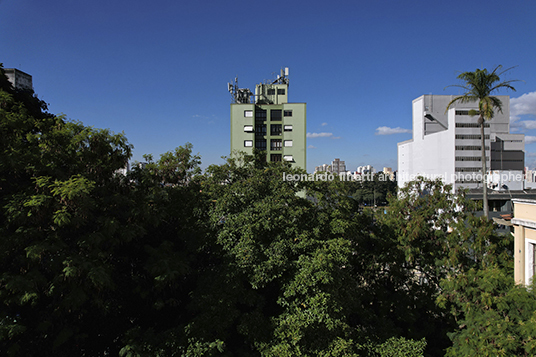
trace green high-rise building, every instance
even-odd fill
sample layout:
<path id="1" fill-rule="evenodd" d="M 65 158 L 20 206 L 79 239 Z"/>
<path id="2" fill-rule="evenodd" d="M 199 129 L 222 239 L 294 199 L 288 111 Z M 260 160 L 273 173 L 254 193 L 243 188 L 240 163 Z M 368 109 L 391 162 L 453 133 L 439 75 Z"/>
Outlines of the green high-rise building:
<path id="1" fill-rule="evenodd" d="M 277 79 L 272 82 L 257 84 L 254 96 L 249 89 L 241 89 L 235 84 L 229 84 L 229 90 L 233 95 L 233 102 L 231 106 L 231 153 L 243 152 L 251 154 L 254 148 L 266 151 L 266 159 L 273 162 L 288 161 L 294 166 L 306 169 L 306 103 L 288 103 L 288 68 L 286 68 Z"/>

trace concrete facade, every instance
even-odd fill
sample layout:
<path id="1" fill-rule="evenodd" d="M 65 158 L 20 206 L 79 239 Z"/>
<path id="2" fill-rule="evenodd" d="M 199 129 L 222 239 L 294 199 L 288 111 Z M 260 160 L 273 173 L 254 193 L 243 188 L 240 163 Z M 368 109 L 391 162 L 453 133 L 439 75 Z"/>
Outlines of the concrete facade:
<path id="1" fill-rule="evenodd" d="M 445 183 L 450 184 L 454 187 L 475 188 L 481 187 L 480 178 L 482 174 L 480 128 L 477 122 L 477 117 L 469 115 L 469 111 L 478 109 L 477 103 L 457 103 L 447 111 L 447 105 L 456 96 L 438 95 L 424 95 L 412 101 L 412 125 L 413 139 L 398 144 L 398 170 L 397 177 L 399 187 L 403 187 L 407 182 L 412 180 L 419 176 L 430 178 L 441 178 Z M 488 170 L 499 171 L 523 171 L 524 165 L 524 134 L 509 134 L 509 96 L 497 96 L 503 104 L 503 112 L 495 114 L 493 119 L 485 122 L 485 146 Z"/>

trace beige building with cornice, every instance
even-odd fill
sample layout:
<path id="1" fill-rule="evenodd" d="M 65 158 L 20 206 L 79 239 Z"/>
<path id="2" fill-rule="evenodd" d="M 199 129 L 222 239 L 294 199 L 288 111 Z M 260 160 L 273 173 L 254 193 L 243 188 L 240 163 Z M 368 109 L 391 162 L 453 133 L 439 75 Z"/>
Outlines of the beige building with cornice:
<path id="1" fill-rule="evenodd" d="M 516 284 L 530 285 L 532 279 L 536 272 L 536 200 L 522 199 L 513 199 L 514 209 L 514 217 L 511 222 L 514 226 L 514 277 Z"/>

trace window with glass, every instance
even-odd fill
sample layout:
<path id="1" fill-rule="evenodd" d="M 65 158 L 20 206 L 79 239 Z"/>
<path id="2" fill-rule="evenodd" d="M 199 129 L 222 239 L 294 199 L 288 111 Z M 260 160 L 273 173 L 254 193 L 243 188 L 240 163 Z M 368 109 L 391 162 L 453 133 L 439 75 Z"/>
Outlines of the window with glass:
<path id="1" fill-rule="evenodd" d="M 263 109 L 257 108 L 255 111 L 255 116 L 256 120 L 266 120 L 267 115 L 267 111 Z"/>
<path id="2" fill-rule="evenodd" d="M 258 136 L 264 136 L 266 135 L 266 131 L 267 129 L 266 124 L 259 124 L 255 126 L 255 134 Z"/>
<path id="3" fill-rule="evenodd" d="M 259 139 L 255 141 L 255 148 L 261 150 L 266 150 L 266 139 Z"/>
<path id="4" fill-rule="evenodd" d="M 531 279 L 533 277 L 535 272 L 536 272 L 536 244 L 530 244 L 532 249 L 532 273 L 530 276 Z"/>
<path id="5" fill-rule="evenodd" d="M 284 117 L 292 117 L 292 110 L 284 110 Z"/>
<path id="6" fill-rule="evenodd" d="M 282 131 L 282 125 L 280 124 L 271 124 L 270 127 L 271 131 L 271 135 L 273 136 L 277 136 L 281 135 Z"/>
<path id="7" fill-rule="evenodd" d="M 280 139 L 271 139 L 270 144 L 271 144 L 270 149 L 270 150 L 275 151 L 281 150 L 282 148 L 282 140 Z"/>
<path id="8" fill-rule="evenodd" d="M 280 154 L 271 154 L 270 157 L 270 161 L 273 162 L 281 162 L 282 160 L 282 155 Z"/>
<path id="9" fill-rule="evenodd" d="M 244 143 L 244 147 L 253 147 L 253 141 L 251 140 L 245 140 Z"/>
<path id="10" fill-rule="evenodd" d="M 251 110 L 245 110 L 244 113 L 244 117 L 253 117 L 253 111 Z"/>
<path id="11" fill-rule="evenodd" d="M 282 119 L 282 110 L 280 109 L 275 109 L 270 111 L 270 117 L 272 121 L 281 121 Z"/>

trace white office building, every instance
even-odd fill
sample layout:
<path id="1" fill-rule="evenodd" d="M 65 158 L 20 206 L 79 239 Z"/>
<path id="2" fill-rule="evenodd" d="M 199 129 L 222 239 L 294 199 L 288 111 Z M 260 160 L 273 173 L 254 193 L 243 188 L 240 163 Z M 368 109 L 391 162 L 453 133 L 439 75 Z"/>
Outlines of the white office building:
<path id="1" fill-rule="evenodd" d="M 456 96 L 444 95 L 424 95 L 412 101 L 413 113 L 413 139 L 398 144 L 398 186 L 401 187 L 418 176 L 429 178 L 442 178 L 445 183 L 453 185 L 455 189 L 459 187 L 472 188 L 480 188 L 482 171 L 480 126 L 477 122 L 478 116 L 469 116 L 469 111 L 478 109 L 477 103 L 457 103 L 447 111 L 447 105 Z M 496 96 L 501 100 L 503 108 L 502 113 L 496 113 L 493 119 L 485 122 L 485 145 L 488 174 L 492 174 L 488 186 L 493 189 L 522 189 L 523 181 L 510 180 L 516 174 L 524 175 L 524 134 L 509 134 L 509 96 Z M 502 181 L 502 174 L 507 175 L 507 181 Z"/>

